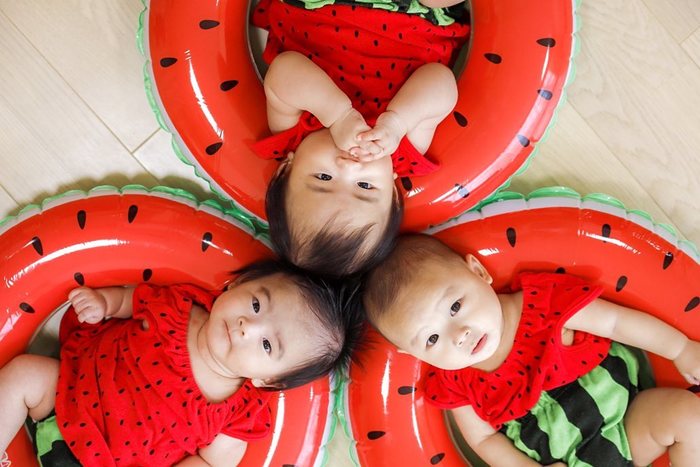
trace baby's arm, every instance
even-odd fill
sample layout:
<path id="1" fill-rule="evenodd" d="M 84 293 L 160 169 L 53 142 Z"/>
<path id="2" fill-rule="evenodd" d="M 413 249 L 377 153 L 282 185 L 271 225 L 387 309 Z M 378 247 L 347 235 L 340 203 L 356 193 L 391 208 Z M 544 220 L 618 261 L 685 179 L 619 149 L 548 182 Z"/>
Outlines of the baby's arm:
<path id="1" fill-rule="evenodd" d="M 451 410 L 461 433 L 469 445 L 481 459 L 485 461 L 488 465 L 509 466 L 519 467 L 524 466 L 539 466 L 539 464 L 517 449 L 505 435 L 497 431 L 475 413 L 470 405 Z"/>
<path id="2" fill-rule="evenodd" d="M 390 155 L 396 150 L 401 139 L 405 136 L 422 155 L 426 152 L 432 141 L 436 127 L 454 108 L 458 96 L 455 78 L 450 68 L 437 63 L 429 63 L 418 68 L 404 84 L 387 106 L 387 110 L 379 116 L 374 128 L 358 135 L 363 142 L 372 141 L 380 147 L 381 151 L 376 153 L 372 151 L 372 156 L 363 158 L 363 160 L 371 160 Z"/>
<path id="3" fill-rule="evenodd" d="M 689 339 L 682 332 L 660 320 L 646 313 L 599 299 L 574 314 L 565 324 L 566 328 L 585 331 L 597 335 L 610 338 L 621 343 L 634 346 L 672 360 L 685 379 L 691 384 L 700 384 L 700 343 Z"/>
<path id="4" fill-rule="evenodd" d="M 132 303 L 134 287 L 110 287 L 94 289 L 86 287 L 79 287 L 71 291 L 68 296 L 71 303 L 74 308 L 80 322 L 86 322 L 92 324 L 98 323 L 104 319 L 111 318 L 128 318 L 132 316 Z"/>
<path id="5" fill-rule="evenodd" d="M 436 8 L 449 7 L 463 2 L 465 0 L 418 0 L 422 5 L 431 8 Z"/>
<path id="6" fill-rule="evenodd" d="M 350 100 L 323 70 L 305 56 L 296 52 L 287 51 L 280 54 L 272 61 L 265 78 L 264 85 L 267 103 L 268 125 L 273 134 L 295 126 L 304 110 L 310 112 L 320 121 L 323 126 L 329 128 L 336 145 L 341 149 L 347 151 L 358 147 L 357 134 L 370 129 L 363 117 L 353 108 Z"/>
<path id="7" fill-rule="evenodd" d="M 215 438 L 212 443 L 198 451 L 198 455 L 188 457 L 184 459 L 176 465 L 180 467 L 213 466 L 233 466 L 238 465 L 244 454 L 248 444 L 245 441 L 222 434 L 218 434 Z"/>

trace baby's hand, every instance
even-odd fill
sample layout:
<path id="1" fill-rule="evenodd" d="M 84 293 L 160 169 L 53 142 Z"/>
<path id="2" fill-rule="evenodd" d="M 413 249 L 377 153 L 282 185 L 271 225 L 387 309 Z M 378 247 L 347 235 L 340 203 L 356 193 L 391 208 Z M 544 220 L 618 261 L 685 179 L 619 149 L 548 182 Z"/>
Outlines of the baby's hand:
<path id="1" fill-rule="evenodd" d="M 674 360 L 675 365 L 683 377 L 691 384 L 695 385 L 700 384 L 700 343 L 692 340 L 688 340 L 685 346 L 679 355 Z"/>
<path id="2" fill-rule="evenodd" d="M 337 147 L 342 150 L 348 152 L 355 157 L 361 157 L 369 155 L 369 149 L 373 149 L 371 145 L 365 145 L 365 147 L 360 147 L 360 141 L 357 135 L 371 129 L 367 124 L 361 114 L 355 108 L 351 108 L 334 122 L 329 128 L 332 137 Z M 378 150 L 378 146 L 375 150 Z"/>
<path id="3" fill-rule="evenodd" d="M 396 150 L 402 138 L 406 135 L 407 131 L 406 127 L 399 115 L 392 111 L 386 111 L 378 117 L 374 128 L 359 134 L 360 147 L 366 150 L 369 154 L 364 156 L 358 155 L 362 161 L 369 161 L 392 155 Z M 374 148 L 364 146 L 372 144 L 378 147 L 379 151 Z"/>
<path id="4" fill-rule="evenodd" d="M 106 301 L 103 295 L 92 289 L 85 287 L 80 287 L 72 290 L 69 294 L 68 297 L 77 315 L 79 323 L 86 322 L 90 324 L 95 324 L 100 322 L 105 318 L 107 307 Z"/>

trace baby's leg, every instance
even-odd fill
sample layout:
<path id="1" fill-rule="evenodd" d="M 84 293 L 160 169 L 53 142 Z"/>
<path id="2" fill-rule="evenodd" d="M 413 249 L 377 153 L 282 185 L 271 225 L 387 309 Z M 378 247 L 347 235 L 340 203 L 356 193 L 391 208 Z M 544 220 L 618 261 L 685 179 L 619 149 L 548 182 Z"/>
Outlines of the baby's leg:
<path id="1" fill-rule="evenodd" d="M 59 368 L 58 360 L 41 356 L 24 354 L 16 357 L 3 367 L 0 371 L 0 432 L 0 454 L 4 451 L 17 432 L 19 431 L 28 415 L 37 420 L 47 417 L 54 407 Z"/>
<path id="2" fill-rule="evenodd" d="M 672 466 L 697 466 L 700 459 L 700 398 L 688 391 L 678 388 L 654 388 L 642 392 L 634 399 L 625 416 L 625 427 L 629 441 L 634 464 L 640 466 L 648 465 L 668 449 Z"/>

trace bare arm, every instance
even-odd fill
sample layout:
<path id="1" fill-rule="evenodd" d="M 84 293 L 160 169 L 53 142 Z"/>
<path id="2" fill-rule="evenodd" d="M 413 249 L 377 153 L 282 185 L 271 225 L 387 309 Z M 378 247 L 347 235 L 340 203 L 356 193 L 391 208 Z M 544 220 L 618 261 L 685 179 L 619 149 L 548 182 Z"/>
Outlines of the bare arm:
<path id="1" fill-rule="evenodd" d="M 539 466 L 539 464 L 517 449 L 509 439 L 480 418 L 474 411 L 471 406 L 466 406 L 451 410 L 460 431 L 471 448 L 475 451 L 477 455 L 489 465 L 496 465 L 506 467 L 511 466 L 516 467 Z"/>
<path id="2" fill-rule="evenodd" d="M 134 287 L 109 287 L 94 289 L 86 287 L 79 287 L 71 291 L 68 296 L 69 300 L 74 308 L 80 322 L 96 323 L 108 318 L 130 318 L 133 312 L 132 307 L 132 303 Z"/>
<path id="3" fill-rule="evenodd" d="M 643 349 L 673 361 L 683 376 L 692 384 L 697 384 L 700 380 L 700 343 L 691 340 L 680 331 L 655 317 L 641 311 L 612 303 L 602 299 L 598 299 L 579 311 L 568 320 L 564 327 L 571 329 L 584 331 Z"/>
<path id="4" fill-rule="evenodd" d="M 199 450 L 198 455 L 188 457 L 184 459 L 176 465 L 179 467 L 233 466 L 238 465 L 244 454 L 248 444 L 245 441 L 222 434 L 218 434 L 211 444 Z"/>
<path id="5" fill-rule="evenodd" d="M 465 0 L 421 0 L 418 2 L 427 7 L 432 8 L 439 8 L 452 6 L 463 2 Z"/>

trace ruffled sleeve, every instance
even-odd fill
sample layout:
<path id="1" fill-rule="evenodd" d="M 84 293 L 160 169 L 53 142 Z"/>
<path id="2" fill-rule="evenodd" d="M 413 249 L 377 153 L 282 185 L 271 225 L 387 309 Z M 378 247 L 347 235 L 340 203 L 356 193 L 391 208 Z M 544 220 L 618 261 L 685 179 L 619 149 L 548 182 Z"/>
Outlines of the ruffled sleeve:
<path id="1" fill-rule="evenodd" d="M 242 387 L 233 395 L 227 401 L 231 411 L 228 424 L 224 426 L 222 433 L 245 441 L 259 439 L 265 437 L 269 433 L 271 425 L 271 413 L 269 404 L 273 393 L 267 391 L 263 391 L 253 386 L 250 381 L 246 381 Z"/>

